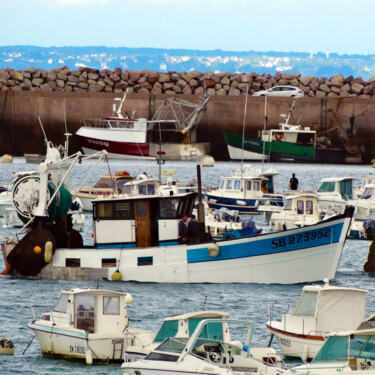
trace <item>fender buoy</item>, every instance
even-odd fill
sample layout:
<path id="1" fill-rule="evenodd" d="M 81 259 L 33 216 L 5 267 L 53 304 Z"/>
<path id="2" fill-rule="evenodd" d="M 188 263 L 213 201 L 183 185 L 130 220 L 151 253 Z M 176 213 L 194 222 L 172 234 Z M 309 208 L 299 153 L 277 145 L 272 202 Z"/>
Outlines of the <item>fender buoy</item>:
<path id="1" fill-rule="evenodd" d="M 14 344 L 13 344 L 12 340 L 11 340 L 7 338 L 0 338 L 0 354 L 7 355 L 13 355 L 15 350 Z"/>
<path id="2" fill-rule="evenodd" d="M 280 141 L 284 138 L 284 134 L 282 133 L 275 133 L 275 139 L 279 141 Z"/>
<path id="3" fill-rule="evenodd" d="M 41 254 L 42 250 L 43 249 L 39 246 L 34 246 L 34 250 L 33 248 L 35 254 Z"/>
<path id="4" fill-rule="evenodd" d="M 219 246 L 213 243 L 208 246 L 208 252 L 209 256 L 214 257 L 216 257 L 220 254 L 220 250 Z"/>
<path id="5" fill-rule="evenodd" d="M 46 263 L 50 263 L 52 261 L 53 249 L 53 245 L 51 241 L 46 241 L 45 245 L 44 258 L 44 259 Z"/>
<path id="6" fill-rule="evenodd" d="M 130 293 L 126 293 L 125 300 L 126 304 L 129 305 L 133 304 L 134 301 L 132 295 Z"/>
<path id="7" fill-rule="evenodd" d="M 86 351 L 85 357 L 86 361 L 87 366 L 88 365 L 92 365 L 93 363 L 92 352 L 90 348 L 87 348 Z"/>
<path id="8" fill-rule="evenodd" d="M 118 269 L 112 274 L 111 279 L 112 277 L 112 281 L 121 281 L 121 276 L 122 278 L 121 274 Z"/>

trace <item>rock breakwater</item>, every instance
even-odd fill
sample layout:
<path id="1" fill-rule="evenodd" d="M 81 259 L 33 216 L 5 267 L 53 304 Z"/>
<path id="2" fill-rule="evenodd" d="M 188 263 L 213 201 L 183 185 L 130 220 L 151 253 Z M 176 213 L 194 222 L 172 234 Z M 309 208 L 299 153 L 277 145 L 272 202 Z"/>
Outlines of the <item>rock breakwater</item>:
<path id="1" fill-rule="evenodd" d="M 340 73 L 329 78 L 325 77 L 302 77 L 300 73 L 291 74 L 278 72 L 272 76 L 266 73 L 260 75 L 255 73 L 234 73 L 223 72 L 219 73 L 209 72 L 202 73 L 197 71 L 185 72 L 161 72 L 145 70 L 139 71 L 122 70 L 122 68 L 117 68 L 113 70 L 105 69 L 100 70 L 84 67 L 71 71 L 68 67 L 64 66 L 47 71 L 40 69 L 30 68 L 22 70 L 0 69 L 0 90 L 60 91 L 71 92 L 111 92 L 118 93 L 128 90 L 135 93 L 203 95 L 206 90 L 207 95 L 223 95 L 236 96 L 243 95 L 248 89 L 250 94 L 279 85 L 290 85 L 298 87 L 309 97 L 352 97 L 371 98 L 375 96 L 375 76 L 366 81 L 359 77 L 355 78 L 351 76 L 346 78 Z"/>

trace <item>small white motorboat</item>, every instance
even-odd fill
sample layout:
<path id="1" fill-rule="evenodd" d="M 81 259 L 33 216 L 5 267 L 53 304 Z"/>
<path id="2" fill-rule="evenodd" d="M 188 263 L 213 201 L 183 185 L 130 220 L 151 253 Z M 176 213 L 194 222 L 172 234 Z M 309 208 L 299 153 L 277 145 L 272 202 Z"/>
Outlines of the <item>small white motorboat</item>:
<path id="1" fill-rule="evenodd" d="M 321 221 L 338 214 L 338 213 L 332 211 L 319 209 L 318 202 L 318 196 L 313 193 L 301 193 L 299 194 L 286 196 L 284 200 L 284 205 L 279 212 L 273 212 L 269 222 L 270 231 L 278 231 L 297 228 L 315 224 Z"/>
<path id="2" fill-rule="evenodd" d="M 365 319 L 366 313 L 366 297 L 367 291 L 362 289 L 331 286 L 326 279 L 324 285 L 310 285 L 303 287 L 302 293 L 296 306 L 292 314 L 288 311 L 283 313 L 281 320 L 277 320 L 273 319 L 275 307 L 275 303 L 271 307 L 270 320 L 266 323 L 266 327 L 277 339 L 283 356 L 298 357 L 304 360 L 314 358 L 324 343 L 328 334 L 334 331 L 339 331 L 356 329 L 361 322 Z"/>
<path id="3" fill-rule="evenodd" d="M 375 329 L 352 330 L 343 332 L 334 332 L 330 334 L 324 345 L 311 363 L 307 363 L 292 368 L 294 374 L 303 375 L 314 375 L 347 374 L 354 375 L 358 374 L 375 375 Z"/>
<path id="4" fill-rule="evenodd" d="M 331 210 L 336 211 L 340 213 L 344 212 L 346 206 L 349 200 L 353 199 L 353 183 L 357 178 L 349 176 L 351 177 L 334 177 L 326 178 L 321 180 L 321 184 L 317 190 L 317 194 L 319 199 L 319 208 L 323 210 Z"/>
<path id="5" fill-rule="evenodd" d="M 181 339 L 189 338 L 193 333 L 199 322 L 205 319 L 226 319 L 229 317 L 229 313 L 225 312 L 209 310 L 202 310 L 204 311 L 191 312 L 165 318 L 157 334 L 152 342 L 148 340 L 150 336 L 146 334 L 146 341 L 139 334 L 136 340 L 133 341 L 132 345 L 128 345 L 125 347 L 124 358 L 125 361 L 132 361 L 143 358 L 147 355 L 169 337 L 173 337 Z"/>
<path id="6" fill-rule="evenodd" d="M 127 304 L 131 304 L 133 300 L 130 294 L 111 290 L 76 288 L 62 291 L 60 298 L 52 311 L 45 312 L 40 319 L 35 318 L 27 325 L 34 332 L 39 343 L 43 356 L 47 357 L 85 360 L 88 365 L 94 362 L 110 362 L 123 361 L 123 353 L 125 346 L 133 344 L 137 337 L 141 337 L 151 343 L 156 335 L 152 332 L 130 327 L 127 309 Z"/>
<path id="7" fill-rule="evenodd" d="M 291 374 L 290 370 L 282 368 L 281 358 L 273 348 L 252 348 L 251 343 L 253 328 L 253 323 L 244 321 L 225 319 L 211 319 L 201 321 L 190 338 L 178 338 L 170 337 L 165 340 L 143 359 L 132 362 L 124 362 L 121 367 L 124 375 L 158 375 L 162 374 L 177 375 L 208 374 L 224 375 L 235 374 L 242 375 L 263 374 L 272 375 Z M 231 332 L 236 332 L 236 341 L 231 336 Z"/>

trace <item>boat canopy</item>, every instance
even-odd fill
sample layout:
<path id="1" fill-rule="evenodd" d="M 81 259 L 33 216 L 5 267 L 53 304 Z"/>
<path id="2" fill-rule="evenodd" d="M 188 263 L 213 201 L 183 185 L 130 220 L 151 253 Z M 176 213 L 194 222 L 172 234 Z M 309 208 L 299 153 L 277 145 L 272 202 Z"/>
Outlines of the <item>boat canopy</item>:
<path id="1" fill-rule="evenodd" d="M 357 327 L 359 323 L 365 319 L 366 313 L 366 297 L 367 291 L 355 288 L 343 288 L 331 286 L 322 286 L 315 285 L 311 286 L 305 286 L 294 311 L 292 315 L 305 316 L 315 316 L 316 323 L 315 330 L 322 332 L 331 332 L 333 326 L 337 329 L 348 327 L 348 324 Z"/>

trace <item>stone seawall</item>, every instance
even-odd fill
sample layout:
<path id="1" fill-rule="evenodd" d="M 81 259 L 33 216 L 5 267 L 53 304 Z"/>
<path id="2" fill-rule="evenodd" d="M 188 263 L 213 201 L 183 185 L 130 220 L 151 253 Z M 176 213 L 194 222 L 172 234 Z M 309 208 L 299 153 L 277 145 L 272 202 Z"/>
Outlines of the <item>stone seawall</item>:
<path id="1" fill-rule="evenodd" d="M 259 75 L 255 73 L 238 73 L 234 74 L 226 72 L 219 73 L 209 72 L 202 73 L 197 71 L 187 72 L 162 72 L 144 70 L 140 71 L 121 70 L 122 68 L 98 70 L 84 67 L 71 71 L 65 66 L 46 71 L 41 69 L 30 68 L 19 71 L 10 69 L 0 69 L 0 90 L 9 90 L 54 91 L 77 92 L 112 92 L 117 93 L 125 91 L 143 94 L 155 94 L 212 95 L 222 95 L 237 96 L 242 95 L 248 90 L 250 95 L 257 91 L 280 85 L 290 85 L 298 87 L 309 97 L 351 97 L 372 98 L 375 94 L 375 76 L 366 81 L 359 77 L 345 77 L 339 74 L 329 78 L 325 77 L 301 77 L 300 73 L 291 74 L 278 72 L 272 76 L 266 73 Z"/>

